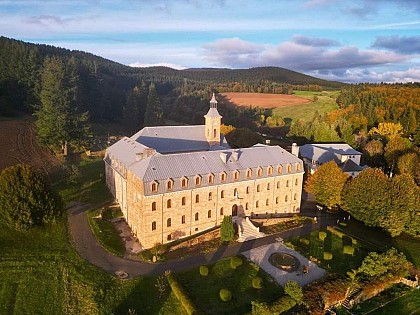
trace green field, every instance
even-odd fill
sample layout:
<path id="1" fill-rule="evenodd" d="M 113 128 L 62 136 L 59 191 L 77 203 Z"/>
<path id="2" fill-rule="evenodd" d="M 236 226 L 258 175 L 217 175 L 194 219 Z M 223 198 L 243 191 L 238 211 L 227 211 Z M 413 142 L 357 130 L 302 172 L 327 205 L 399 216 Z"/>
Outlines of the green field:
<path id="1" fill-rule="evenodd" d="M 272 110 L 272 115 L 275 115 L 283 117 L 287 123 L 294 120 L 302 119 L 307 121 L 311 119 L 314 115 L 317 110 L 319 114 L 323 115 L 323 114 L 333 110 L 338 109 L 338 105 L 336 103 L 336 99 L 340 92 L 338 91 L 325 91 L 321 92 L 299 91 L 294 91 L 294 95 L 305 98 L 313 100 L 315 96 L 319 99 L 315 101 L 307 104 L 305 104 L 290 106 L 278 107 Z"/>

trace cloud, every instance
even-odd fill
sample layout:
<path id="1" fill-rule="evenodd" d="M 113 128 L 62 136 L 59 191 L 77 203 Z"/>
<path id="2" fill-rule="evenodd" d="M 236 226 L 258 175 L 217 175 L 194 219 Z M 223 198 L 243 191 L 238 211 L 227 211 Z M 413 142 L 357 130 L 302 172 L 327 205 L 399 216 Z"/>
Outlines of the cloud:
<path id="1" fill-rule="evenodd" d="M 375 41 L 372 45 L 372 47 L 377 48 L 382 48 L 401 53 L 412 54 L 420 54 L 420 36 L 414 36 L 410 37 L 404 36 L 400 36 L 394 35 L 396 36 L 377 36 Z"/>
<path id="2" fill-rule="evenodd" d="M 351 6 L 344 10 L 345 13 L 348 13 L 359 18 L 364 19 L 371 15 L 375 15 L 378 13 L 378 9 L 377 4 L 375 1 L 371 0 L 364 0 L 361 6 Z"/>
<path id="3" fill-rule="evenodd" d="M 129 66 L 134 67 L 138 67 L 142 68 L 147 67 L 168 67 L 179 70 L 187 69 L 185 68 L 187 67 L 176 64 L 170 63 L 150 63 L 133 62 L 135 63 L 130 63 Z"/>
<path id="4" fill-rule="evenodd" d="M 316 7 L 323 6 L 327 5 L 333 2 L 335 2 L 335 0 L 308 0 L 303 6 L 307 8 L 312 8 Z"/>
<path id="5" fill-rule="evenodd" d="M 298 44 L 308 46 L 323 47 L 334 46 L 338 46 L 339 42 L 335 40 L 325 39 L 321 38 L 311 37 L 300 35 L 297 35 L 293 36 L 292 41 Z"/>
<path id="6" fill-rule="evenodd" d="M 220 66 L 238 68 L 245 68 L 259 66 L 273 65 L 300 71 L 311 71 L 327 69 L 330 70 L 355 68 L 363 66 L 375 66 L 404 61 L 409 59 L 409 57 L 397 53 L 374 50 L 362 50 L 356 47 L 350 46 L 345 46 L 338 49 L 328 49 L 322 46 L 318 47 L 299 44 L 294 41 L 286 41 L 276 46 L 270 45 L 259 45 L 236 38 L 230 39 L 222 39 L 206 45 L 204 47 L 206 58 L 216 66 Z"/>

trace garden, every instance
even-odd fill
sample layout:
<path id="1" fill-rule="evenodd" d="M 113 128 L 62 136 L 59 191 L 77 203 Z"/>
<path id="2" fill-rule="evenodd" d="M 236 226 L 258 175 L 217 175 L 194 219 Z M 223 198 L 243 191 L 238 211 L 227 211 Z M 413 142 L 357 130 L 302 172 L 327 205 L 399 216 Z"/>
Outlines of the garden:
<path id="1" fill-rule="evenodd" d="M 283 289 L 275 283 L 272 278 L 256 265 L 248 261 L 241 256 L 234 256 L 230 258 L 223 259 L 212 265 L 204 266 L 175 274 L 175 276 L 179 282 L 186 291 L 194 304 L 199 307 L 199 311 L 206 314 L 243 314 L 251 311 L 251 301 L 257 300 L 261 302 L 270 303 L 277 300 L 284 295 Z"/>

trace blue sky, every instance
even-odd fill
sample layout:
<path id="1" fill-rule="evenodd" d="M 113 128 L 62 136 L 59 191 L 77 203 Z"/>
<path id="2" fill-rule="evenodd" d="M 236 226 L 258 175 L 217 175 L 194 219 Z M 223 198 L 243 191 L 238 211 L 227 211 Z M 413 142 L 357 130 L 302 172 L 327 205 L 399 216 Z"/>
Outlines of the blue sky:
<path id="1" fill-rule="evenodd" d="M 96 0 L 0 0 L 0 35 L 35 43 L 41 43 L 90 52 L 121 63 L 134 66 L 167 65 L 176 68 L 204 67 L 245 68 L 261 66 L 279 66 L 323 78 L 348 82 L 401 82 L 420 81 L 420 1 L 412 0 L 389 1 L 369 0 L 308 0 L 304 1 L 224 0 L 130 0 L 122 1 Z"/>

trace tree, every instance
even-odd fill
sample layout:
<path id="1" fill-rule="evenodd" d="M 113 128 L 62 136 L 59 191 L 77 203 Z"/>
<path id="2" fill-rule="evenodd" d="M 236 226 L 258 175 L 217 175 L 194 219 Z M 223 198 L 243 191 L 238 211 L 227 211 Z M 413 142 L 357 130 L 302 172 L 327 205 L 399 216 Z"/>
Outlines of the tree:
<path id="1" fill-rule="evenodd" d="M 384 151 L 384 144 L 379 140 L 370 140 L 366 145 L 364 149 L 367 162 L 367 164 L 371 166 L 372 167 L 381 167 L 385 166 Z"/>
<path id="2" fill-rule="evenodd" d="M 341 204 L 341 192 L 344 185 L 348 178 L 348 175 L 343 172 L 337 165 L 333 160 L 318 167 L 314 174 L 309 177 L 305 184 L 305 190 L 310 193 L 314 194 L 316 201 L 321 204 L 325 206 L 329 209 Z"/>
<path id="3" fill-rule="evenodd" d="M 231 147 L 236 148 L 250 147 L 258 143 L 262 143 L 263 142 L 263 138 L 256 133 L 251 130 L 247 128 L 238 128 L 231 131 L 228 135 L 227 133 L 226 138 L 228 142 Z"/>
<path id="4" fill-rule="evenodd" d="M 401 136 L 395 135 L 396 136 L 391 136 L 388 142 L 385 147 L 384 151 L 384 155 L 391 172 L 393 172 L 399 157 L 410 151 L 410 150 L 412 146 L 410 142 L 407 138 L 402 138 Z"/>
<path id="5" fill-rule="evenodd" d="M 295 281 L 290 280 L 285 284 L 284 289 L 285 293 L 287 294 L 295 300 L 297 304 L 301 304 L 302 303 L 303 295 L 302 287 Z"/>
<path id="6" fill-rule="evenodd" d="M 403 129 L 402 125 L 398 123 L 387 122 L 385 123 L 379 123 L 378 128 L 374 127 L 370 129 L 369 134 L 370 135 L 375 136 L 373 135 L 389 138 L 393 136 L 397 136 L 402 134 L 403 130 Z"/>
<path id="7" fill-rule="evenodd" d="M 342 208 L 351 214 L 352 216 L 370 226 L 379 226 L 379 219 L 387 212 L 386 210 L 389 206 L 390 202 L 388 178 L 380 169 L 368 168 L 350 181 L 344 186 L 342 194 Z"/>
<path id="8" fill-rule="evenodd" d="M 221 240 L 224 242 L 229 242 L 233 240 L 235 235 L 235 231 L 232 220 L 232 216 L 228 215 L 230 216 L 224 216 L 221 226 L 221 231 L 220 229 L 221 236 Z"/>
<path id="9" fill-rule="evenodd" d="M 159 126 L 164 125 L 163 111 L 162 110 L 158 95 L 157 95 L 155 86 L 152 82 L 149 87 L 147 106 L 144 121 L 144 126 Z"/>
<path id="10" fill-rule="evenodd" d="M 416 181 L 419 185 L 420 181 L 420 157 L 418 154 L 414 153 L 408 153 L 399 157 L 397 161 L 397 168 L 399 173 L 402 174 L 408 174 L 412 176 Z"/>
<path id="11" fill-rule="evenodd" d="M 47 57 L 43 66 L 40 98 L 41 104 L 36 110 L 34 114 L 37 118 L 36 125 L 40 143 L 57 149 L 61 147 L 67 149 L 67 142 L 73 145 L 84 145 L 86 137 L 89 133 L 88 116 L 87 112 L 80 113 L 77 107 L 78 103 L 78 80 L 75 62 L 71 60 L 67 66 L 57 57 Z"/>
<path id="12" fill-rule="evenodd" d="M 25 230 L 37 225 L 41 225 L 53 222 L 61 215 L 63 207 L 61 197 L 53 191 L 43 175 L 31 167 L 26 165 L 19 164 L 19 165 L 9 167 L 3 170 L 0 174 L 0 219 L 11 228 L 18 230 Z"/>

